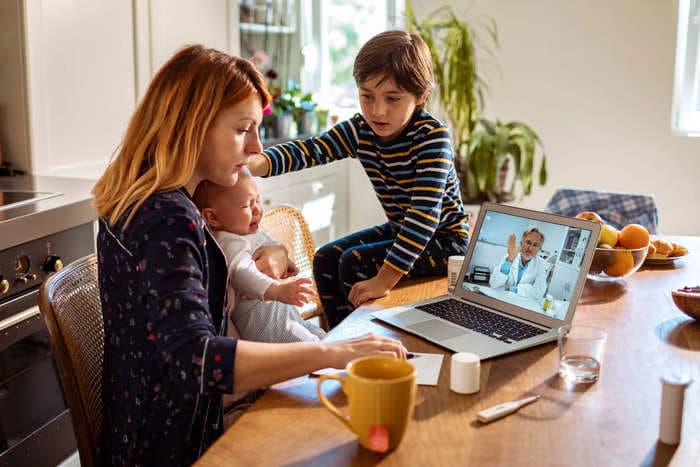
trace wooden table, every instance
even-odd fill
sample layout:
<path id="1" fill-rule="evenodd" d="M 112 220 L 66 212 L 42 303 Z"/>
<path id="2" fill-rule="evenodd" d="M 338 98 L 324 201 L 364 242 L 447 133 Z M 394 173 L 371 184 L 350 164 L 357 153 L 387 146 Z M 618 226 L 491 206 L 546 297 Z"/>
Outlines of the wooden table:
<path id="1" fill-rule="evenodd" d="M 437 387 L 419 386 L 413 419 L 399 448 L 384 456 L 367 451 L 359 445 L 355 436 L 323 407 L 316 398 L 316 378 L 301 377 L 270 388 L 204 455 L 198 465 L 271 465 L 304 466 L 382 465 L 399 466 L 426 465 L 538 465 L 667 465 L 700 465 L 700 323 L 688 318 L 673 305 L 670 290 L 700 283 L 700 237 L 667 237 L 690 248 L 691 256 L 667 266 L 642 268 L 625 282 L 606 284 L 587 282 L 573 322 L 597 325 L 609 331 L 599 382 L 591 385 L 568 386 L 558 377 L 558 351 L 554 343 L 481 362 L 481 391 L 473 395 L 459 395 L 449 390 L 449 351 L 372 319 L 370 311 L 445 293 L 446 279 L 415 281 L 395 289 L 389 296 L 357 310 L 330 334 L 335 339 L 371 332 L 401 339 L 410 351 L 446 354 Z M 657 443 L 661 394 L 660 376 L 673 369 L 687 373 L 695 382 L 686 390 L 682 442 L 676 448 Z M 521 398 L 530 394 L 541 394 L 542 398 L 517 413 L 485 426 L 476 421 L 476 412 L 502 402 Z M 334 382 L 324 383 L 324 390 L 337 405 L 345 405 L 345 397 Z"/>

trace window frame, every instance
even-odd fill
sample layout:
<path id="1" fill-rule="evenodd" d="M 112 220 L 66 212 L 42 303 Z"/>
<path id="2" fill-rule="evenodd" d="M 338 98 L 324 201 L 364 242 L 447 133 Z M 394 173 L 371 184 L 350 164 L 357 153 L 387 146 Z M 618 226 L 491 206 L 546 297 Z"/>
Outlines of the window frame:
<path id="1" fill-rule="evenodd" d="M 323 95 L 328 95 L 331 78 L 331 71 L 324 63 L 325 56 L 328 52 L 328 36 L 326 16 L 326 0 L 298 0 L 301 6 L 299 10 L 301 16 L 300 27 L 301 53 L 303 58 L 300 73 L 300 83 L 302 88 Z M 401 29 L 405 23 L 405 0 L 384 0 L 387 5 L 387 14 L 386 29 Z"/>
<path id="2" fill-rule="evenodd" d="M 678 0 L 678 20 L 674 77 L 674 86 L 671 121 L 672 132 L 677 135 L 693 137 L 700 137 L 700 0 Z"/>

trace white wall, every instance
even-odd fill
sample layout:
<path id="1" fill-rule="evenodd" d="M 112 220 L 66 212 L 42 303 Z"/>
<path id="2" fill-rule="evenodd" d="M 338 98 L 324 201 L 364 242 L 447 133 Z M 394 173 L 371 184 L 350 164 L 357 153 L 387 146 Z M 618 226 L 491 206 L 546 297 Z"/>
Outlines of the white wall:
<path id="1" fill-rule="evenodd" d="M 677 2 L 672 0 L 477 0 L 467 2 L 460 0 L 410 0 L 420 20 L 439 6 L 450 4 L 458 15 L 468 20 L 493 18 L 497 24 L 500 44 L 495 58 L 503 75 L 491 72 L 487 78 L 491 90 L 486 97 L 485 117 L 506 120 L 521 120 L 531 125 L 543 140 L 548 157 L 549 181 L 545 187 L 536 186 L 533 195 L 522 202 L 525 207 L 543 208 L 557 186 L 586 186 L 613 191 L 646 192 L 655 196 L 660 209 L 660 233 L 700 234 L 700 138 L 672 136 L 670 126 L 677 13 Z"/>

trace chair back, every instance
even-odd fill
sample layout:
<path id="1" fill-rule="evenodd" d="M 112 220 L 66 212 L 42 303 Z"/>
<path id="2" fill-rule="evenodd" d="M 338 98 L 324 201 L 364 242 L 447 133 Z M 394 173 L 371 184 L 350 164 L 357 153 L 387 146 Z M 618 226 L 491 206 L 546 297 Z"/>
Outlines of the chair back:
<path id="1" fill-rule="evenodd" d="M 40 289 L 39 300 L 40 311 L 48 330 L 49 338 L 70 413 L 78 446 L 81 466 L 86 467 L 99 465 L 98 447 L 103 423 L 102 385 L 104 338 L 104 330 L 97 272 L 97 259 L 95 253 L 75 261 L 56 273 L 49 276 Z"/>
<path id="2" fill-rule="evenodd" d="M 598 190 L 575 188 L 560 188 L 555 191 L 544 211 L 569 216 L 573 216 L 582 211 L 593 211 L 599 214 L 606 222 L 619 229 L 630 223 L 636 223 L 644 226 L 652 234 L 657 234 L 659 220 L 657 207 L 653 196 L 643 194 L 610 192 Z"/>
<path id="3" fill-rule="evenodd" d="M 309 277 L 313 282 L 313 258 L 315 254 L 315 248 L 310 229 L 301 212 L 296 208 L 290 205 L 280 205 L 267 210 L 260 221 L 260 228 L 273 239 L 280 242 L 287 248 L 289 256 L 294 262 L 299 270 L 298 277 Z M 328 330 L 325 314 L 319 298 L 313 296 L 311 304 L 302 308 L 302 318 L 307 319 L 318 316 L 320 326 L 326 330 Z M 314 281 L 314 290 L 316 286 Z"/>

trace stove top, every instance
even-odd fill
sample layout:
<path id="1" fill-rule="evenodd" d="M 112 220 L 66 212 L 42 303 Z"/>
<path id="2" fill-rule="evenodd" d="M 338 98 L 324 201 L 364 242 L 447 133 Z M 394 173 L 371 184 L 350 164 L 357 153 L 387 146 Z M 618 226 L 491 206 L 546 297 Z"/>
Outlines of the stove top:
<path id="1" fill-rule="evenodd" d="M 34 203 L 38 201 L 62 195 L 61 193 L 55 192 L 22 191 L 19 190 L 0 190 L 0 211 L 17 207 L 22 205 Z"/>

